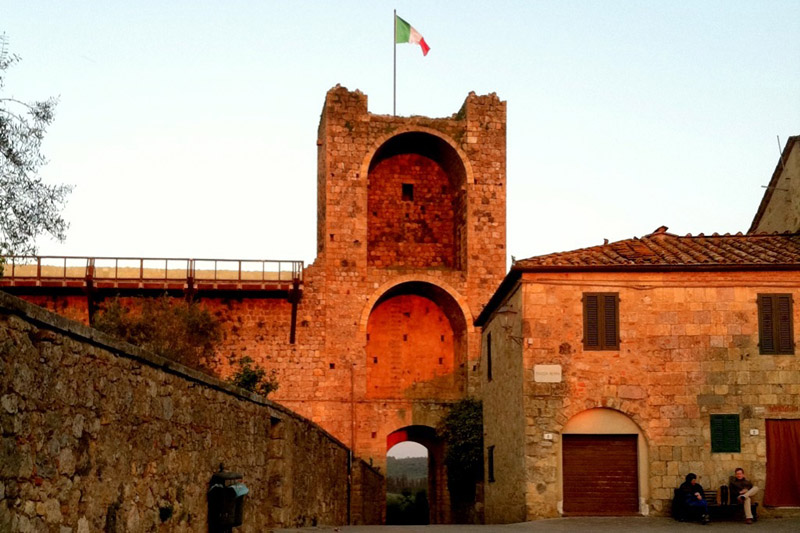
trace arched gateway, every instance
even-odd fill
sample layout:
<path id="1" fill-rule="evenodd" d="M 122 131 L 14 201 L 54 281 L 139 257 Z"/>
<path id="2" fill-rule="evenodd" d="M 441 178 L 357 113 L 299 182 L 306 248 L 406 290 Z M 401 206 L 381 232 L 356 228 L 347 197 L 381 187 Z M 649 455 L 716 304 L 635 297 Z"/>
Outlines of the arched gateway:
<path id="1" fill-rule="evenodd" d="M 286 274 L 279 263 L 275 275 L 242 271 L 241 263 L 225 274 L 238 282 L 228 284 L 212 261 L 213 283 L 201 280 L 201 271 L 190 270 L 177 284 L 166 278 L 159 287 L 160 295 L 168 287 L 176 297 L 192 296 L 222 321 L 223 339 L 217 354 L 222 377 L 232 374 L 234 362 L 247 356 L 259 365 L 276 372 L 280 387 L 270 398 L 317 423 L 356 454 L 385 472 L 387 437 L 403 427 L 435 428 L 449 403 L 479 391 L 480 337 L 471 324 L 501 281 L 506 271 L 505 186 L 506 104 L 495 95 L 469 95 L 456 113 L 442 118 L 389 116 L 369 113 L 365 94 L 337 86 L 327 92 L 320 118 L 317 141 L 317 257 L 312 265 L 291 275 L 292 283 L 273 283 Z M 62 310 L 86 314 L 86 298 L 65 286 L 59 296 L 40 291 L 29 297 Z M 87 275 L 86 288 L 89 295 L 113 281 L 127 299 L 141 298 L 149 283 L 132 284 L 127 279 L 101 280 Z M 433 521 L 448 522 L 447 507 L 439 506 Z M 375 521 L 352 509 L 351 523 Z M 250 283 L 248 275 L 259 277 L 260 284 Z M 268 228 L 264 231 L 291 231 L 284 228 Z"/>

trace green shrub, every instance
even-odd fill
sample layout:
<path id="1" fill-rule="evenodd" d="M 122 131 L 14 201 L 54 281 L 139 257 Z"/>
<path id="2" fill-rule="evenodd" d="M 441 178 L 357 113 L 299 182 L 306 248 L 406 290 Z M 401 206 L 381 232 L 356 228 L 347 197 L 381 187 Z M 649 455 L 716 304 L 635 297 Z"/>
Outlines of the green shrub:
<path id="1" fill-rule="evenodd" d="M 195 369 L 209 372 L 215 357 L 215 350 L 221 338 L 221 329 L 218 320 L 198 303 L 165 297 L 142 299 L 134 306 L 123 305 L 118 297 L 104 303 L 93 318 L 92 324 L 95 328 L 126 341 Z"/>
<path id="2" fill-rule="evenodd" d="M 277 373 L 273 368 L 269 373 L 263 368 L 258 366 L 254 366 L 254 361 L 248 356 L 244 356 L 236 361 L 237 371 L 228 381 L 233 384 L 249 391 L 258 393 L 265 396 L 278 389 Z"/>
<path id="3" fill-rule="evenodd" d="M 476 483 L 483 481 L 483 441 L 482 404 L 480 400 L 468 398 L 451 405 L 439 425 L 438 430 L 445 442 L 446 448 L 444 461 L 447 468 L 448 484 L 454 518 L 460 522 L 470 521 L 476 492 Z"/>

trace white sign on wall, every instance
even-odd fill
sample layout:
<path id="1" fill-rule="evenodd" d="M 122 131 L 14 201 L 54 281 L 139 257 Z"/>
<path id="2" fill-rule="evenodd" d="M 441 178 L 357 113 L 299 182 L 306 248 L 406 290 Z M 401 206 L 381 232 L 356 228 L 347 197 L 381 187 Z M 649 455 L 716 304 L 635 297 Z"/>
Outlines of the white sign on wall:
<path id="1" fill-rule="evenodd" d="M 534 382 L 551 383 L 560 383 L 562 380 L 562 369 L 561 365 L 534 365 Z"/>

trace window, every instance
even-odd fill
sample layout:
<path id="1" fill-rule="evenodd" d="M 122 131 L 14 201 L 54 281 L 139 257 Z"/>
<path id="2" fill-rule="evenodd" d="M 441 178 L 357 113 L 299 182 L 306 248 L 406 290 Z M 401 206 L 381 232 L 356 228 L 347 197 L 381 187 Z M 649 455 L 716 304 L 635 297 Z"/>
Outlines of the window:
<path id="1" fill-rule="evenodd" d="M 488 472 L 487 473 L 489 482 L 495 482 L 494 473 L 494 450 L 495 446 L 489 446 L 487 450 L 488 454 L 487 455 L 487 468 Z"/>
<path id="2" fill-rule="evenodd" d="M 584 321 L 584 350 L 619 350 L 618 306 L 619 298 L 618 293 L 584 293 L 583 299 Z"/>
<path id="3" fill-rule="evenodd" d="M 403 183 L 401 187 L 402 193 L 402 201 L 413 201 L 414 191 L 413 184 Z"/>
<path id="4" fill-rule="evenodd" d="M 487 381 L 492 381 L 492 349 L 491 332 L 487 336 L 487 346 L 486 350 L 487 356 Z"/>
<path id="5" fill-rule="evenodd" d="M 792 310 L 792 294 L 759 294 L 757 299 L 758 305 L 759 335 L 760 354 L 794 354 Z"/>
<path id="6" fill-rule="evenodd" d="M 736 453 L 741 452 L 739 414 L 723 414 L 721 415 L 710 415 L 711 442 L 711 453 L 719 453 L 732 452 Z"/>

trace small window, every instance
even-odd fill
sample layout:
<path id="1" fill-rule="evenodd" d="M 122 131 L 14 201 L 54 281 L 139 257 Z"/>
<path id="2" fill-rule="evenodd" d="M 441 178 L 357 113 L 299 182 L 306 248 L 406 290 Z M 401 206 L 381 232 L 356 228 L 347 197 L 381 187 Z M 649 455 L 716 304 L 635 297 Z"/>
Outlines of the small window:
<path id="1" fill-rule="evenodd" d="M 584 350 L 619 350 L 619 304 L 619 293 L 585 293 L 583 297 L 584 323 Z"/>
<path id="2" fill-rule="evenodd" d="M 757 299 L 758 305 L 759 333 L 759 345 L 761 354 L 794 354 L 792 307 L 792 296 L 788 294 L 759 294 Z"/>
<path id="3" fill-rule="evenodd" d="M 489 446 L 487 450 L 487 473 L 489 482 L 495 482 L 494 471 L 494 452 L 495 446 Z"/>
<path id="4" fill-rule="evenodd" d="M 487 381 L 492 381 L 492 344 L 491 333 L 487 333 L 487 338 L 486 356 L 487 362 Z"/>
<path id="5" fill-rule="evenodd" d="M 402 183 L 402 201 L 413 201 L 414 197 L 414 189 L 412 184 Z"/>
<path id="6" fill-rule="evenodd" d="M 737 453 L 741 451 L 739 414 L 724 414 L 720 415 L 710 415 L 711 442 L 711 449 L 712 453 Z"/>

